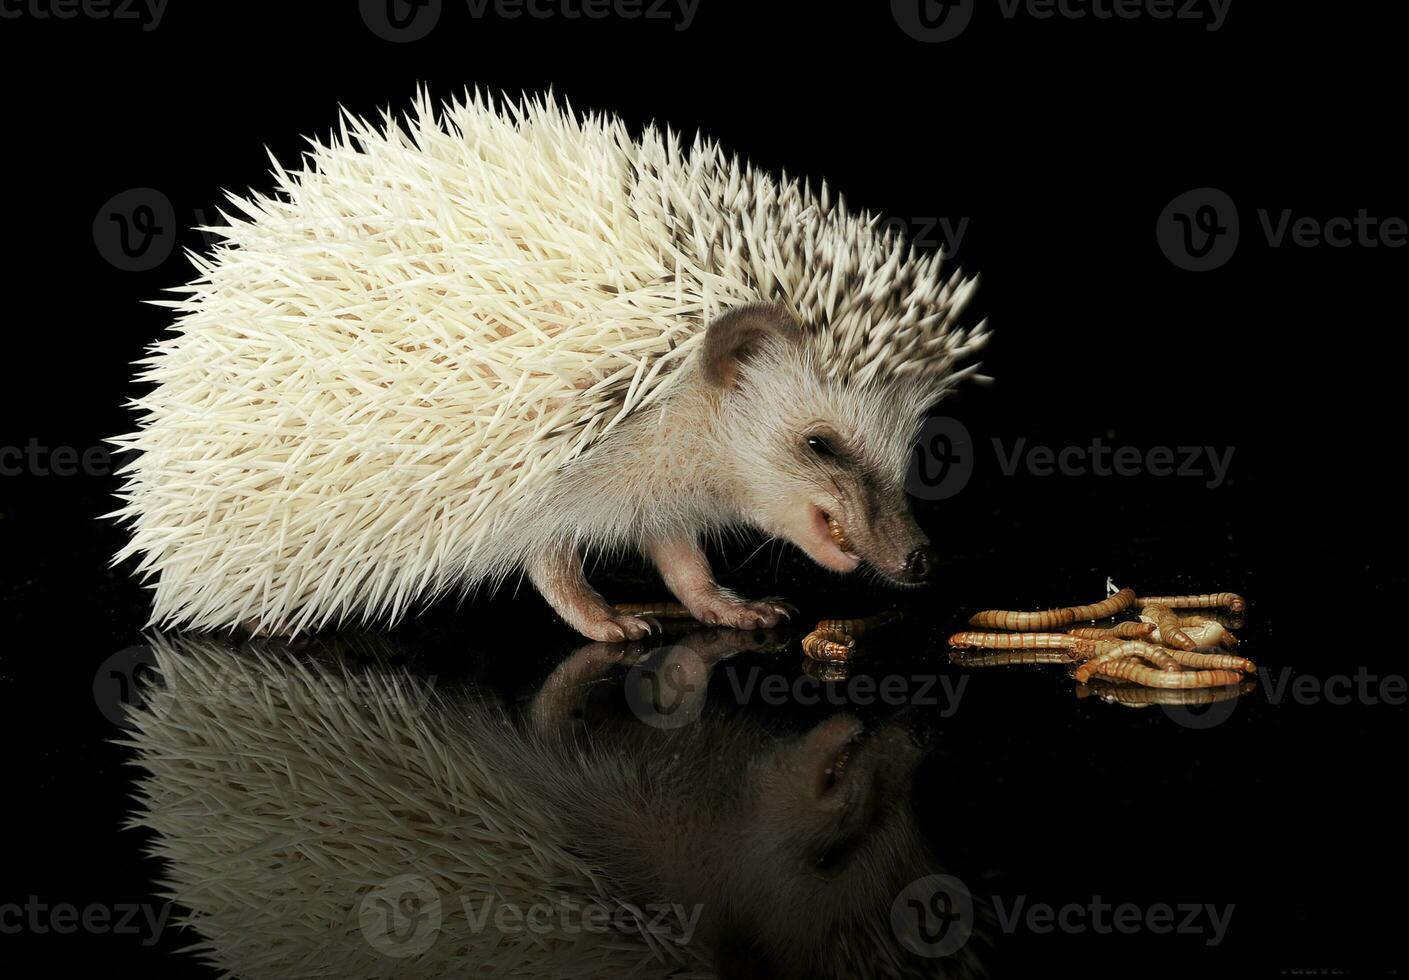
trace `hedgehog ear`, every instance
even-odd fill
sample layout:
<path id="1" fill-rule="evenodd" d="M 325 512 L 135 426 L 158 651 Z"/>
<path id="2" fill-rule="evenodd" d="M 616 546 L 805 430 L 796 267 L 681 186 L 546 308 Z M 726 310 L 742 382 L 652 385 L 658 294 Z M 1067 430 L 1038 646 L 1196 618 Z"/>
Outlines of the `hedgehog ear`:
<path id="1" fill-rule="evenodd" d="M 702 353 L 704 374 L 708 381 L 720 388 L 732 388 L 736 384 L 738 366 L 752 356 L 771 336 L 794 342 L 801 337 L 801 326 L 781 303 L 761 302 L 734 307 L 711 321 L 706 331 Z"/>

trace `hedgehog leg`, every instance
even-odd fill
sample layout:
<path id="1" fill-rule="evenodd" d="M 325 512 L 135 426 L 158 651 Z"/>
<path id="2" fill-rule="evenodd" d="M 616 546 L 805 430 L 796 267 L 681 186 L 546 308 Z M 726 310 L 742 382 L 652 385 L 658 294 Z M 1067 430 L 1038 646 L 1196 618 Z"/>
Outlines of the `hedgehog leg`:
<path id="1" fill-rule="evenodd" d="M 699 621 L 712 625 L 722 625 L 742 629 L 772 628 L 791 613 L 788 607 L 777 600 L 747 601 L 721 586 L 715 581 L 706 556 L 697 539 L 690 535 L 655 540 L 649 544 L 647 551 L 668 587 Z"/>
<path id="2" fill-rule="evenodd" d="M 645 617 L 621 613 L 606 602 L 586 580 L 580 555 L 570 545 L 546 550 L 528 563 L 527 573 L 534 586 L 562 619 L 583 635 L 598 641 L 613 642 L 642 639 L 653 631 L 652 621 Z"/>

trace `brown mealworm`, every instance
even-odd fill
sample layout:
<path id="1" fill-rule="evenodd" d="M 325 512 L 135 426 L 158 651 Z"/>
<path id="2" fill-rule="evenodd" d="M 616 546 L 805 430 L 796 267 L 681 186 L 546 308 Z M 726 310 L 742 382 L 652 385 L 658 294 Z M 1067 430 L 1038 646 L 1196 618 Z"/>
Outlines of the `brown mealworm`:
<path id="1" fill-rule="evenodd" d="M 1096 669 L 1103 675 L 1117 679 L 1130 680 L 1147 687 L 1180 689 L 1218 687 L 1238 684 L 1243 678 L 1237 671 L 1219 670 L 1164 671 L 1151 668 L 1127 659 L 1117 659 L 1100 663 Z M 1082 667 L 1090 667 L 1090 662 Z"/>
<path id="2" fill-rule="evenodd" d="M 1170 608 L 1156 603 L 1146 603 L 1141 610 L 1141 618 L 1156 625 L 1159 643 L 1169 647 L 1188 650 L 1194 649 L 1195 643 L 1179 626 L 1176 618 Z"/>
<path id="3" fill-rule="evenodd" d="M 1182 631 L 1194 642 L 1196 648 L 1236 645 L 1237 641 L 1235 637 L 1219 623 L 1211 621 L 1206 623 L 1181 626 Z"/>
<path id="4" fill-rule="evenodd" d="M 835 619 L 824 620 L 818 623 L 814 631 L 833 632 L 852 637 L 860 637 L 869 632 L 900 620 L 903 615 L 897 611 L 886 611 L 873 616 L 860 619 L 839 620 Z"/>
<path id="5" fill-rule="evenodd" d="M 1152 663 L 1165 651 L 1151 644 L 1135 640 L 1125 641 L 1097 640 L 1089 641 L 1094 647 L 1094 655 L 1078 668 L 1073 675 L 1078 681 L 1085 682 L 1105 664 L 1137 656 Z"/>
<path id="6" fill-rule="evenodd" d="M 829 536 L 836 546 L 844 552 L 848 553 L 852 553 L 852 547 L 841 525 L 837 522 L 835 518 L 828 516 L 827 521 Z"/>
<path id="7" fill-rule="evenodd" d="M 804 637 L 801 646 L 807 655 L 815 659 L 827 661 L 843 661 L 849 659 L 855 647 L 855 638 L 840 633 L 817 630 Z"/>
<path id="8" fill-rule="evenodd" d="M 960 666 L 975 667 L 1020 665 L 1070 664 L 1074 661 L 1067 651 L 1053 649 L 1034 649 L 984 654 L 971 652 L 967 650 L 951 650 L 950 661 Z"/>
<path id="9" fill-rule="evenodd" d="M 987 610 L 973 614 L 968 624 L 982 627 L 1018 630 L 1040 630 L 1068 624 L 1074 620 L 1069 608 L 1038 611 Z"/>
<path id="10" fill-rule="evenodd" d="M 1119 622 L 1111 627 L 1079 627 L 1068 630 L 1067 634 L 1086 639 L 1143 639 L 1149 637 L 1155 630 L 1155 624 L 1138 621 Z"/>
<path id="11" fill-rule="evenodd" d="M 659 618 L 693 618 L 689 610 L 682 603 L 670 601 L 661 601 L 646 603 L 617 603 L 612 607 L 622 614 L 642 616 L 653 616 Z"/>
<path id="12" fill-rule="evenodd" d="M 1000 650 L 1023 649 L 1068 649 L 1081 646 L 1088 642 L 1079 637 L 1064 633 L 991 633 L 972 631 L 964 631 L 953 634 L 948 640 L 949 646 L 959 648 L 975 647 Z"/>
<path id="13" fill-rule="evenodd" d="M 1181 665 L 1197 668 L 1228 669 L 1251 673 L 1256 672 L 1256 665 L 1252 661 L 1242 657 L 1229 654 L 1218 654 L 1173 650 L 1169 655 Z"/>
<path id="14" fill-rule="evenodd" d="M 1016 630 L 1042 630 L 1064 625 L 1079 620 L 1094 620 L 1112 616 L 1134 604 L 1137 600 L 1132 589 L 1122 589 L 1113 596 L 1094 604 L 1056 608 L 1039 611 L 983 610 L 969 619 L 969 625 Z"/>
<path id="15" fill-rule="evenodd" d="M 1246 607 L 1245 600 L 1239 595 L 1228 591 L 1208 594 L 1143 597 L 1135 598 L 1136 606 L 1146 606 L 1153 603 L 1172 609 L 1225 607 L 1235 612 L 1243 612 Z"/>
<path id="16" fill-rule="evenodd" d="M 1133 589 L 1125 588 L 1098 603 L 1073 607 L 1068 609 L 1074 620 L 1097 620 L 1112 616 L 1128 608 L 1135 603 L 1136 597 Z"/>

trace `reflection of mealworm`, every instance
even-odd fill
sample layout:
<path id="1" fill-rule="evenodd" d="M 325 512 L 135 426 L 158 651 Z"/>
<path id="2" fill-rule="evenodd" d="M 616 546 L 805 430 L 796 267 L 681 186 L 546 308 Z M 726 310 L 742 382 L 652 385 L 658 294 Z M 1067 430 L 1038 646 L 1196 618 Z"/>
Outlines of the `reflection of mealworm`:
<path id="1" fill-rule="evenodd" d="M 1172 650 L 1169 655 L 1180 664 L 1190 667 L 1238 670 L 1248 674 L 1256 671 L 1256 664 L 1244 657 L 1227 654 L 1202 653 L 1189 651 Z"/>
<path id="2" fill-rule="evenodd" d="M 1162 688 L 1204 688 L 1238 684 L 1243 678 L 1237 671 L 1224 670 L 1160 671 L 1137 663 L 1129 659 L 1119 659 L 1100 663 L 1096 669 L 1103 675 L 1118 679 L 1130 680 L 1147 687 Z"/>
<path id="3" fill-rule="evenodd" d="M 1101 677 L 1089 686 L 1078 684 L 1077 697 L 1095 695 L 1103 701 L 1134 708 L 1144 708 L 1152 705 L 1185 706 L 1210 704 L 1233 699 L 1255 688 L 1255 681 L 1244 681 L 1236 686 L 1172 689 L 1150 688 L 1132 684 L 1108 682 L 1108 678 Z"/>
<path id="4" fill-rule="evenodd" d="M 1110 638 L 1131 639 L 1142 639 L 1151 635 L 1155 629 L 1155 625 L 1151 623 L 1132 621 L 1118 623 L 1111 627 L 1080 627 L 1067 630 L 1068 634 L 1087 639 L 1106 639 Z"/>
<path id="5" fill-rule="evenodd" d="M 803 651 L 810 657 L 821 660 L 832 661 L 846 660 L 851 656 L 855 646 L 855 639 L 842 633 L 818 630 L 805 636 L 802 642 Z"/>
<path id="6" fill-rule="evenodd" d="M 1162 605 L 1172 609 L 1225 607 L 1235 612 L 1243 612 L 1246 607 L 1245 600 L 1237 594 L 1229 592 L 1192 595 L 1141 597 L 1135 599 L 1135 606 L 1145 606 L 1152 604 Z"/>
<path id="7" fill-rule="evenodd" d="M 903 616 L 897 611 L 886 611 L 876 615 L 860 619 L 839 620 L 835 619 L 824 620 L 818 623 L 814 632 L 833 632 L 852 637 L 860 637 L 869 632 L 900 620 Z"/>
<path id="8" fill-rule="evenodd" d="M 803 661 L 803 670 L 806 675 L 818 681 L 829 682 L 845 680 L 849 675 L 850 668 L 849 664 L 843 661 L 836 661 L 818 660 L 811 657 L 805 657 Z"/>
<path id="9" fill-rule="evenodd" d="M 1193 649 L 1196 644 L 1179 626 L 1176 618 L 1169 607 L 1154 603 L 1146 603 L 1141 612 L 1141 618 L 1147 622 L 1153 622 L 1157 628 L 1159 642 L 1166 646 L 1188 650 Z"/>
<path id="10" fill-rule="evenodd" d="M 991 633 L 972 631 L 954 633 L 948 640 L 949 646 L 958 648 L 973 647 L 1002 650 L 1021 649 L 1065 649 L 1085 647 L 1090 648 L 1090 641 L 1066 633 Z"/>
<path id="11" fill-rule="evenodd" d="M 1033 649 L 984 654 L 965 650 L 950 650 L 950 661 L 958 665 L 972 667 L 1019 665 L 1072 664 L 1074 659 L 1066 651 L 1051 649 Z"/>
<path id="12" fill-rule="evenodd" d="M 1112 616 L 1128 608 L 1135 603 L 1136 597 L 1133 589 L 1125 588 L 1104 600 L 1094 604 L 1078 606 L 1068 608 L 1073 620 L 1096 620 Z"/>
<path id="13" fill-rule="evenodd" d="M 662 601 L 646 603 L 617 603 L 613 605 L 617 611 L 624 614 L 642 616 L 653 616 L 659 618 L 693 618 L 689 610 L 682 603 L 670 601 Z"/>

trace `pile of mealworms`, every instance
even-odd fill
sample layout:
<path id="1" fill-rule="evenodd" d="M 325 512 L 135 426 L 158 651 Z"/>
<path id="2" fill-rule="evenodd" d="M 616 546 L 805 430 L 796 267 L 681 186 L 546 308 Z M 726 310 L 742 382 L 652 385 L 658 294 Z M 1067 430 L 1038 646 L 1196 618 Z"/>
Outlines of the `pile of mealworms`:
<path id="1" fill-rule="evenodd" d="M 950 636 L 951 661 L 964 666 L 989 666 L 1007 664 L 1072 664 L 1072 676 L 1082 684 L 1095 677 L 1152 688 L 1180 690 L 1233 686 L 1257 669 L 1252 660 L 1226 652 L 1239 642 L 1229 629 L 1211 616 L 1176 611 L 1221 608 L 1240 614 L 1247 607 L 1241 596 L 1228 592 L 1194 595 L 1139 597 L 1128 587 L 1096 604 L 1028 612 L 1001 610 L 980 611 L 970 619 L 970 625 L 1012 632 L 963 631 Z M 1128 610 L 1138 610 L 1138 620 L 1121 621 L 1106 627 L 1072 625 L 1121 615 Z"/>

